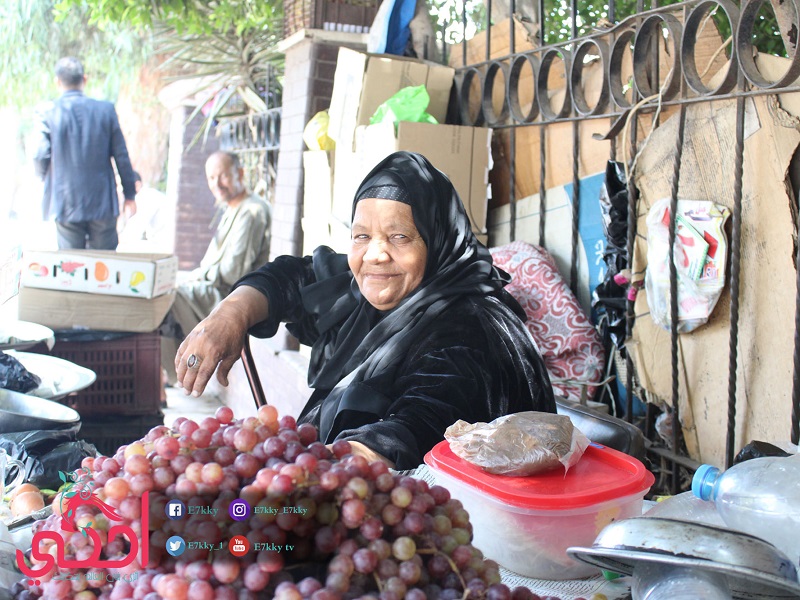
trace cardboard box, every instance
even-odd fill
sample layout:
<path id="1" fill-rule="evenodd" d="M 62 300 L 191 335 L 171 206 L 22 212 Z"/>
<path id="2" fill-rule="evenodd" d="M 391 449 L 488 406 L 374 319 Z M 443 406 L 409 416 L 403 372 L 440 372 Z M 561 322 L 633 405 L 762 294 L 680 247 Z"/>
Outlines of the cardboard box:
<path id="1" fill-rule="evenodd" d="M 408 122 L 400 122 L 395 136 L 393 123 L 382 123 L 358 128 L 356 138 L 356 152 L 350 152 L 337 146 L 334 185 L 333 217 L 344 224 L 350 224 L 353 197 L 364 176 L 382 159 L 394 152 L 400 150 L 419 152 L 429 159 L 433 165 L 448 176 L 456 189 L 470 217 L 473 230 L 480 233 L 486 233 L 486 225 L 489 171 L 491 167 L 490 160 L 492 129 Z"/>
<path id="2" fill-rule="evenodd" d="M 339 50 L 329 111 L 329 136 L 337 142 L 337 147 L 344 146 L 352 150 L 354 133 L 357 126 L 369 124 L 370 119 L 380 105 L 404 87 L 425 85 L 430 98 L 427 112 L 441 123 L 445 121 L 455 70 L 451 67 L 421 60 L 390 55 L 364 53 L 343 47 Z"/>
<path id="3" fill-rule="evenodd" d="M 315 220 L 326 219 L 332 208 L 334 161 L 334 154 L 330 151 L 318 150 L 320 151 L 304 151 L 303 156 L 304 178 L 304 193 L 303 214 L 304 218 L 310 218 Z"/>
<path id="4" fill-rule="evenodd" d="M 97 294 L 21 287 L 18 300 L 18 319 L 41 324 L 56 330 L 63 329 L 88 329 L 131 332 L 150 332 L 158 328 L 171 307 L 175 297 L 174 290 L 151 299 L 114 296 L 103 294 Z"/>
<path id="5" fill-rule="evenodd" d="M 153 298 L 174 289 L 178 267 L 178 259 L 175 255 L 121 253 L 110 251 L 84 250 L 68 250 L 64 251 L 27 251 L 23 254 L 22 285 L 26 287 L 142 298 Z"/>
<path id="6" fill-rule="evenodd" d="M 330 246 L 330 228 L 327 214 L 322 214 L 317 217 L 304 217 L 300 220 L 303 232 L 303 239 L 302 254 L 305 256 L 310 256 L 316 248 L 322 245 Z"/>

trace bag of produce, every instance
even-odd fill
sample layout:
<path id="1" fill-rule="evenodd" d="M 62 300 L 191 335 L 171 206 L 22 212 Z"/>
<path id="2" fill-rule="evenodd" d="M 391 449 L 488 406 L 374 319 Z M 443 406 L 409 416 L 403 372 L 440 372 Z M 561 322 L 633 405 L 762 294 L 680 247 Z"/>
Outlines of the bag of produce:
<path id="1" fill-rule="evenodd" d="M 480 422 L 472 424 L 459 420 L 445 431 L 445 438 L 450 444 L 450 448 L 454 454 L 490 473 L 514 476 L 527 476 L 552 469 L 562 464 L 566 470 L 578 462 L 590 441 L 581 431 L 574 427 L 568 416 L 534 411 L 527 411 L 497 418 L 489 423 Z"/>

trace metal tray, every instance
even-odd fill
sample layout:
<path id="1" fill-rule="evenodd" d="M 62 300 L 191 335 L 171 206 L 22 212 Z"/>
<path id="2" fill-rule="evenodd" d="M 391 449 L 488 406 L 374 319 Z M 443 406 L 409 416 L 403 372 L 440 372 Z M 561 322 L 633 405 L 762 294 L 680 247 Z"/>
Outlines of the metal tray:
<path id="1" fill-rule="evenodd" d="M 76 411 L 59 403 L 28 395 L 3 389 L 0 389 L 0 434 L 6 433 L 39 430 L 57 430 L 77 426 L 80 422 L 80 416 Z"/>
<path id="2" fill-rule="evenodd" d="M 0 350 L 15 349 L 21 350 L 29 348 L 40 342 L 49 341 L 50 347 L 54 342 L 54 332 L 49 328 L 39 324 L 26 321 L 17 320 L 0 325 Z"/>
<path id="3" fill-rule="evenodd" d="M 659 563 L 667 565 L 690 567 L 721 573 L 726 575 L 733 599 L 752 600 L 800 600 L 800 585 L 795 565 L 781 552 L 771 544 L 754 536 L 715 526 L 672 519 L 649 517 L 639 517 L 615 522 L 603 528 L 591 548 L 575 547 L 568 548 L 567 553 L 574 558 L 601 568 L 624 575 L 631 575 L 635 566 L 641 562 Z"/>

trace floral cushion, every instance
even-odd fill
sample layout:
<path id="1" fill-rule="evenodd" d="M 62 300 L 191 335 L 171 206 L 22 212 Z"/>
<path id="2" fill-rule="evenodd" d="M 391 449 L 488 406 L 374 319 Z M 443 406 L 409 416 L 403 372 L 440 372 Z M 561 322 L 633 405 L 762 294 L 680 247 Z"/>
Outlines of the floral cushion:
<path id="1" fill-rule="evenodd" d="M 512 281 L 505 289 L 518 300 L 528 317 L 526 325 L 537 344 L 548 369 L 556 394 L 576 401 L 580 400 L 583 385 L 598 384 L 603 378 L 605 358 L 600 336 L 580 306 L 575 296 L 561 276 L 551 255 L 542 248 L 519 240 L 504 246 L 490 249 L 495 265 L 512 275 Z M 587 398 L 593 397 L 598 386 L 588 385 Z"/>

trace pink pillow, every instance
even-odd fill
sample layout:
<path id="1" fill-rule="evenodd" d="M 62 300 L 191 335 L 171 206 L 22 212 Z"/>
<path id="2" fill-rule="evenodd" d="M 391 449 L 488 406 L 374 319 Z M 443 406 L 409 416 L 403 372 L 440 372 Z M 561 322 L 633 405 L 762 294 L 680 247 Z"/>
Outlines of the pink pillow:
<path id="1" fill-rule="evenodd" d="M 547 367 L 556 394 L 576 401 L 580 400 L 583 384 L 597 384 L 603 379 L 605 362 L 604 351 L 599 334 L 583 311 L 568 285 L 562 278 L 551 255 L 542 248 L 519 240 L 504 246 L 490 249 L 495 265 L 509 273 L 513 279 L 506 289 L 521 305 L 528 317 L 526 324 L 538 346 Z M 591 399 L 597 389 L 597 385 L 588 385 L 587 399 Z"/>

